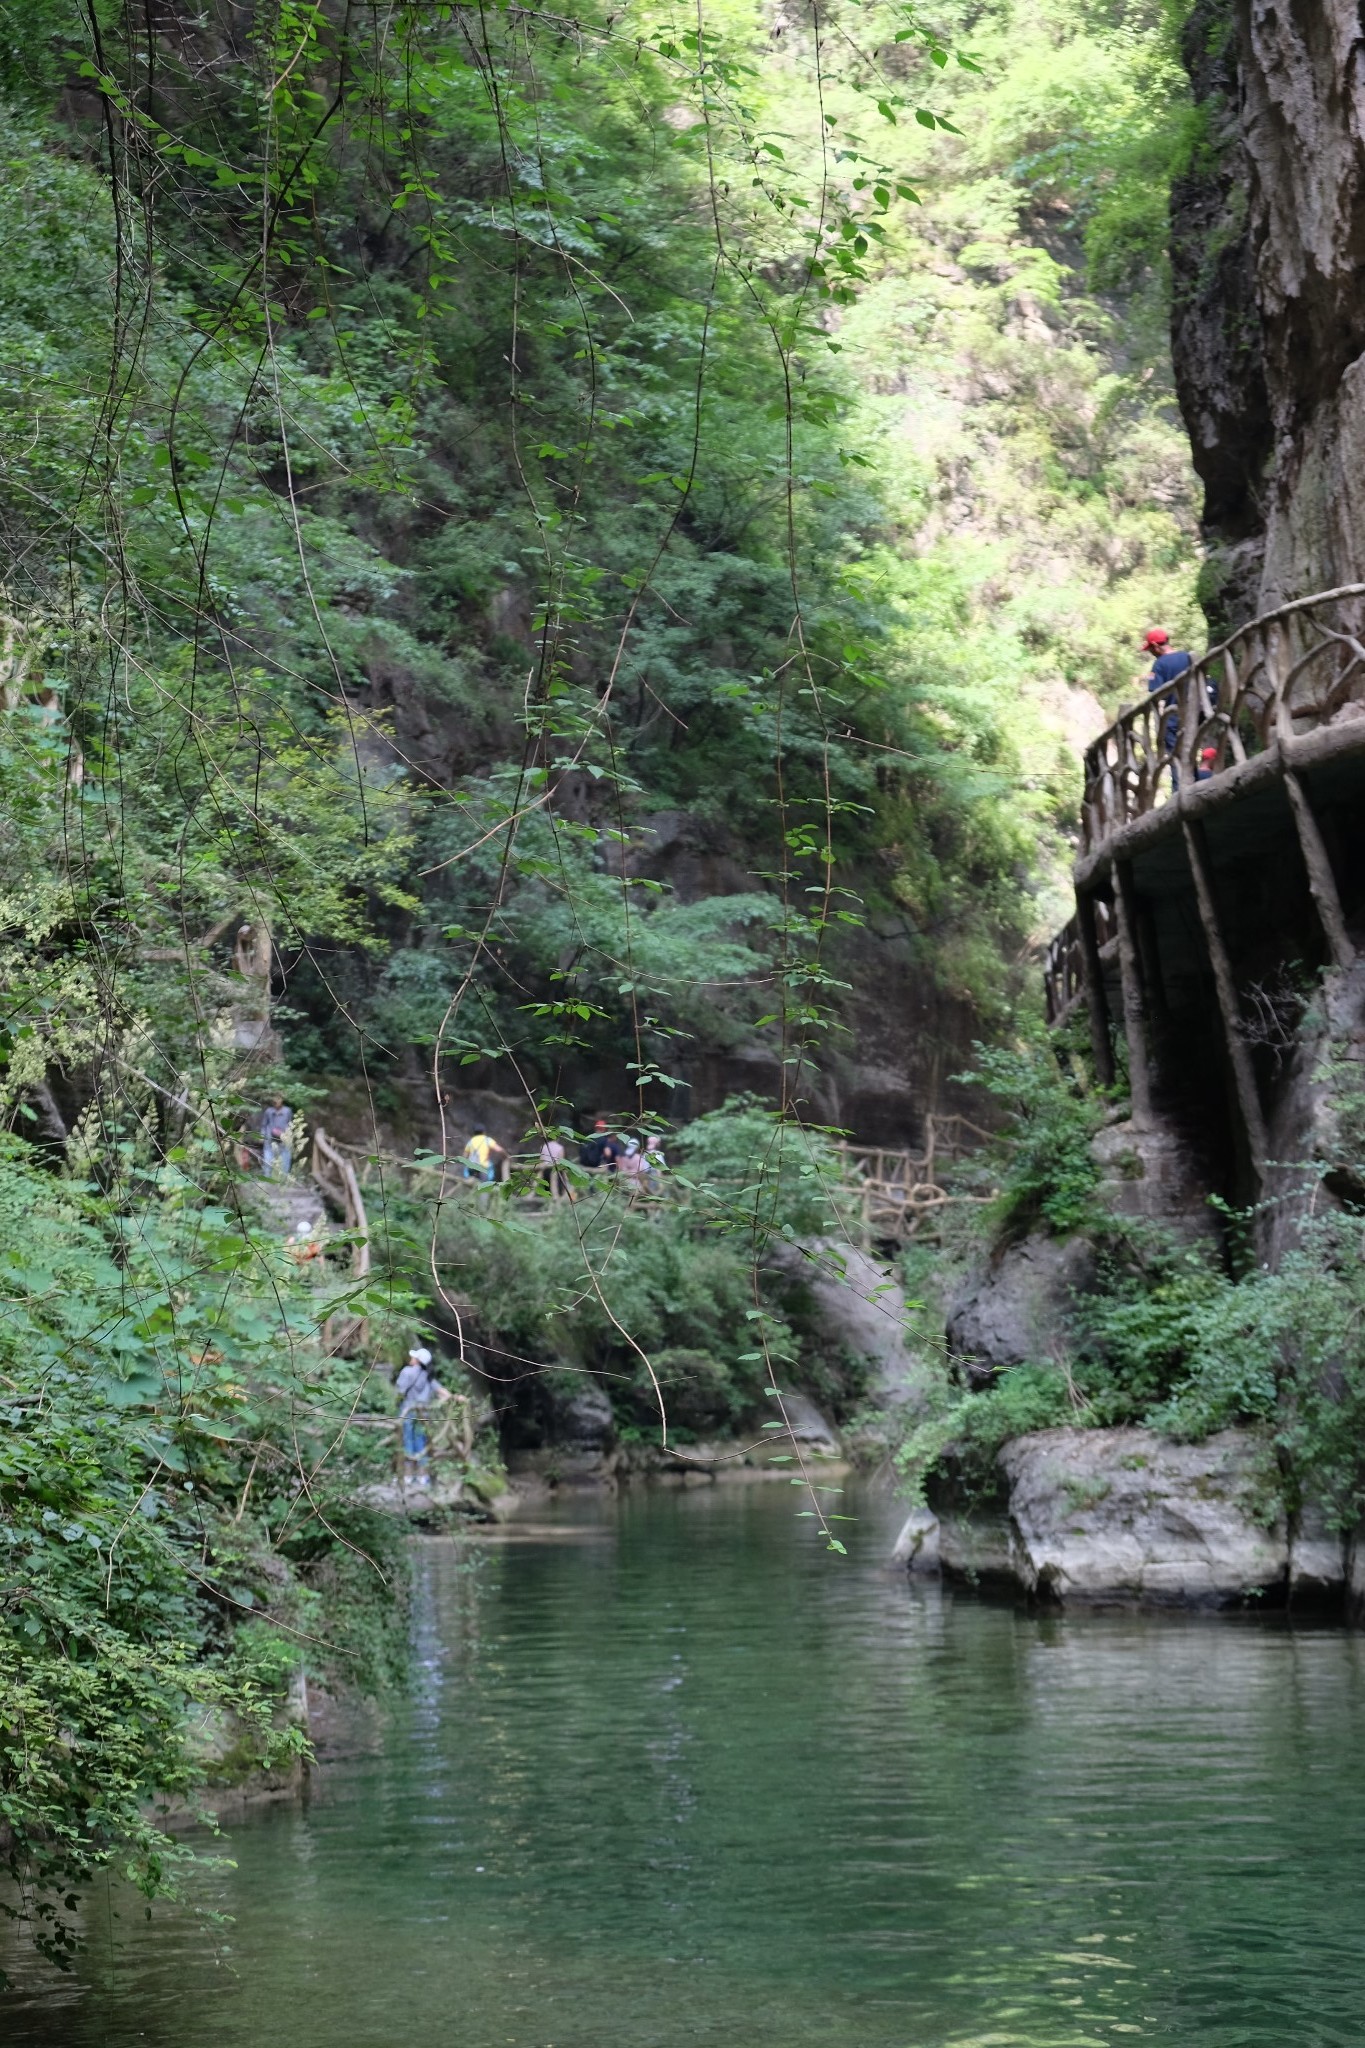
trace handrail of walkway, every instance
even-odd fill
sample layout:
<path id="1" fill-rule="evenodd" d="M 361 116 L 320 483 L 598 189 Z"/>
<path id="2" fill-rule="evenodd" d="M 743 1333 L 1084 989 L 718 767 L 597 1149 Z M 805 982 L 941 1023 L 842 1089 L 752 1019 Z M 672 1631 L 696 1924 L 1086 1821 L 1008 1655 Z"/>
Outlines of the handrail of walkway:
<path id="1" fill-rule="evenodd" d="M 1088 856 L 1131 821 L 1168 803 L 1180 787 L 1212 778 L 1288 739 L 1326 724 L 1365 695 L 1365 584 L 1355 583 L 1297 599 L 1255 619 L 1198 659 L 1179 677 L 1131 707 L 1086 749 L 1081 851 Z M 1317 614 L 1334 606 L 1339 616 L 1325 620 Z"/>
<path id="2" fill-rule="evenodd" d="M 1132 821 L 1163 807 L 1183 788 L 1202 783 L 1340 717 L 1365 715 L 1365 583 L 1353 583 L 1294 600 L 1254 619 L 1198 659 L 1182 675 L 1129 708 L 1085 750 L 1080 852 L 1087 859 Z M 1077 1003 L 1084 987 L 1081 934 L 1074 916 L 1047 946 L 1044 974 L 1048 1023 L 1061 1024 Z M 1108 906 L 1098 897 L 1092 899 L 1098 947 L 1109 943 Z"/>
<path id="3" fill-rule="evenodd" d="M 925 1120 L 925 1151 L 858 1146 L 842 1140 L 838 1146 L 844 1185 L 861 1210 L 865 1235 L 911 1237 L 927 1212 L 954 1202 L 983 1198 L 948 1193 L 938 1182 L 938 1169 L 956 1162 L 989 1140 L 992 1134 L 958 1113 L 930 1113 Z M 548 1167 L 537 1151 L 506 1155 L 498 1162 L 496 1179 L 514 1205 L 534 1214 L 582 1192 L 585 1181 L 623 1195 L 632 1202 L 654 1203 L 668 1189 L 648 1173 L 583 1168 L 574 1162 Z M 345 1208 L 349 1224 L 353 1211 L 335 1180 L 324 1178 L 319 1159 L 335 1174 L 334 1161 L 350 1176 L 361 1231 L 365 1229 L 360 1180 L 374 1163 L 406 1182 L 439 1171 L 441 1162 L 433 1157 L 406 1160 L 396 1154 L 332 1140 L 320 1131 L 315 1138 L 314 1178 Z M 456 1173 L 448 1192 L 487 1199 L 491 1185 L 476 1176 L 466 1181 Z M 358 1176 L 353 1160 L 361 1162 Z"/>
<path id="4" fill-rule="evenodd" d="M 371 1264 L 367 1212 L 354 1167 L 321 1127 L 314 1127 L 312 1150 L 312 1176 L 319 1189 L 341 1207 L 347 1228 L 354 1233 L 351 1261 L 353 1278 L 362 1283 L 370 1274 Z M 340 1310 L 328 1318 L 324 1328 L 324 1347 L 331 1353 L 345 1353 L 365 1343 L 367 1334 L 366 1320 Z"/>

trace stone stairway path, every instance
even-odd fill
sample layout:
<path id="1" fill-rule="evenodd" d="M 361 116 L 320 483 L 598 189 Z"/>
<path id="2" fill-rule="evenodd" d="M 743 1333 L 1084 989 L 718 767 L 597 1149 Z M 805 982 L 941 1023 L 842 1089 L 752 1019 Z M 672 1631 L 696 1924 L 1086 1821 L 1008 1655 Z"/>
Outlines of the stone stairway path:
<path id="1" fill-rule="evenodd" d="M 247 1201 L 270 1231 L 284 1239 L 301 1232 L 309 1233 L 325 1222 L 325 1206 L 321 1192 L 311 1180 L 290 1179 L 277 1181 L 260 1178 L 252 1181 L 245 1192 Z"/>

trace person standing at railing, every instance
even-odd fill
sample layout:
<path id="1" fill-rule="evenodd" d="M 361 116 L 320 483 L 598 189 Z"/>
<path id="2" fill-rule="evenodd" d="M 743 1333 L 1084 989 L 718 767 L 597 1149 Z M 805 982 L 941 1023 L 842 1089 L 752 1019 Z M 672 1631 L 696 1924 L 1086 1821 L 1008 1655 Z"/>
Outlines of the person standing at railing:
<path id="1" fill-rule="evenodd" d="M 644 1156 L 642 1162 L 642 1178 L 646 1193 L 656 1199 L 663 1194 L 663 1177 L 667 1169 L 667 1162 L 659 1134 L 651 1134 L 646 1139 Z"/>
<path id="2" fill-rule="evenodd" d="M 463 1178 L 490 1184 L 496 1179 L 498 1163 L 507 1156 L 504 1148 L 480 1127 L 470 1137 L 463 1149 L 461 1156 Z"/>
<path id="3" fill-rule="evenodd" d="M 1170 648 L 1170 635 L 1162 628 L 1151 628 L 1143 635 L 1142 650 L 1152 655 L 1152 665 L 1144 679 L 1149 693 L 1154 693 L 1172 684 L 1192 667 L 1192 656 L 1188 651 L 1174 650 Z M 1179 712 L 1172 706 L 1163 722 L 1163 739 L 1167 754 L 1174 756 L 1179 740 Z M 1172 761 L 1172 785 L 1178 784 L 1178 769 Z"/>
<path id="4" fill-rule="evenodd" d="M 614 1176 L 625 1150 L 622 1140 L 612 1132 L 605 1119 L 599 1117 L 595 1122 L 593 1133 L 580 1145 L 579 1161 L 581 1165 L 592 1171 L 604 1170 Z"/>
<path id="5" fill-rule="evenodd" d="M 544 1188 L 552 1200 L 567 1195 L 572 1198 L 565 1171 L 566 1151 L 562 1141 L 552 1136 L 547 1136 L 539 1151 L 539 1160 Z"/>

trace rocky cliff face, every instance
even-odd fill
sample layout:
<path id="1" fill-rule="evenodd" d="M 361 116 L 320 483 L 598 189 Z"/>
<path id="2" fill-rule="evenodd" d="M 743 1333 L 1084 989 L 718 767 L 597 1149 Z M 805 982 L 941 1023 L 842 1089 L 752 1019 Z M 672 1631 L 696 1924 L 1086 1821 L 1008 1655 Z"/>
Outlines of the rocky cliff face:
<path id="1" fill-rule="evenodd" d="M 1358 0 L 1199 0 L 1186 20 L 1184 51 L 1203 132 L 1172 197 L 1173 351 L 1180 399 L 1205 492 L 1205 527 L 1212 548 L 1206 601 L 1215 633 L 1293 596 L 1357 580 L 1365 573 L 1365 29 Z"/>

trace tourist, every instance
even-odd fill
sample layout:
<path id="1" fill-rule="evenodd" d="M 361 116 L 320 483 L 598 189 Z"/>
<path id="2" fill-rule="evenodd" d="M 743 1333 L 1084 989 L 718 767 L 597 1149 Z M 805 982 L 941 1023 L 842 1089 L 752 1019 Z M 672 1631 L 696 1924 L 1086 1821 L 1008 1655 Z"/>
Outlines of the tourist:
<path id="1" fill-rule="evenodd" d="M 597 1118 L 593 1132 L 580 1146 L 580 1164 L 591 1170 L 604 1169 L 614 1175 L 625 1150 L 621 1140 L 612 1133 L 605 1119 Z"/>
<path id="2" fill-rule="evenodd" d="M 430 1486 L 430 1476 L 426 1468 L 428 1445 L 425 1427 L 425 1410 L 436 1402 L 449 1398 L 448 1391 L 431 1372 L 432 1354 L 426 1347 L 414 1346 L 408 1352 L 406 1364 L 397 1375 L 396 1389 L 399 1399 L 399 1417 L 402 1425 L 403 1477 L 405 1483 L 410 1480 L 423 1487 Z"/>
<path id="3" fill-rule="evenodd" d="M 1172 683 L 1192 667 L 1192 656 L 1186 651 L 1170 650 L 1170 636 L 1163 628 L 1151 628 L 1143 635 L 1142 650 L 1152 655 L 1152 666 L 1144 678 L 1149 693 L 1154 693 Z M 1174 755 L 1179 740 L 1179 713 L 1173 706 L 1168 712 L 1163 724 L 1164 743 L 1167 754 Z"/>
<path id="4" fill-rule="evenodd" d="M 277 1092 L 269 1105 L 261 1113 L 259 1129 L 262 1140 L 262 1165 L 267 1178 L 288 1178 L 292 1167 L 292 1111 L 285 1103 L 282 1095 Z"/>
<path id="5" fill-rule="evenodd" d="M 661 1137 L 655 1133 L 647 1136 L 643 1163 L 643 1179 L 646 1191 L 652 1197 L 660 1197 L 663 1191 L 663 1177 L 667 1169 L 667 1161 L 663 1150 Z"/>
<path id="6" fill-rule="evenodd" d="M 633 1193 L 640 1184 L 644 1166 L 644 1155 L 639 1137 L 628 1137 L 622 1140 L 622 1152 L 618 1164 L 618 1171 L 623 1184 L 629 1184 L 628 1191 Z"/>
<path id="7" fill-rule="evenodd" d="M 482 1128 L 478 1126 L 464 1146 L 461 1156 L 463 1178 L 467 1181 L 477 1181 L 490 1185 L 496 1178 L 498 1163 L 507 1157 L 505 1149 Z"/>
<path id="8" fill-rule="evenodd" d="M 1151 628 L 1143 635 L 1142 650 L 1153 656 L 1152 666 L 1144 678 L 1149 691 L 1154 691 L 1174 681 L 1192 666 L 1192 657 L 1189 652 L 1170 649 L 1170 634 L 1160 628 Z"/>
<path id="9" fill-rule="evenodd" d="M 542 1172 L 542 1182 L 546 1193 L 553 1199 L 567 1194 L 571 1195 L 564 1169 L 566 1158 L 565 1146 L 560 1140 L 548 1135 L 540 1147 L 539 1162 Z"/>

